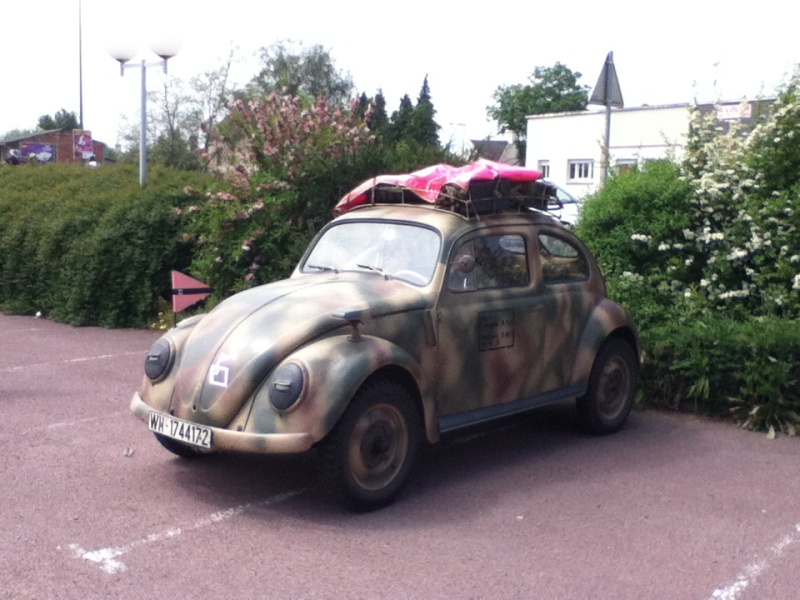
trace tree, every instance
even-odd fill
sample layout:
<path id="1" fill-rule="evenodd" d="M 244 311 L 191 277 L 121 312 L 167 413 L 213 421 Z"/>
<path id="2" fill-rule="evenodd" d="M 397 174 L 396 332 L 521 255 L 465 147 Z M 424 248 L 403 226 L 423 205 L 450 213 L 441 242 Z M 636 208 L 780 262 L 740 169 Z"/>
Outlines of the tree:
<path id="1" fill-rule="evenodd" d="M 501 131 L 507 130 L 515 133 L 520 141 L 525 141 L 528 115 L 585 110 L 588 104 L 589 86 L 579 86 L 577 82 L 582 73 L 572 71 L 564 65 L 558 62 L 551 67 L 537 66 L 529 79 L 530 85 L 518 84 L 498 87 L 493 96 L 495 103 L 487 108 L 488 117 L 497 121 Z"/>
<path id="2" fill-rule="evenodd" d="M 401 99 L 398 109 L 392 114 L 387 133 L 387 141 L 391 143 L 396 143 L 407 138 L 411 125 L 414 108 L 413 104 L 407 93 Z"/>
<path id="3" fill-rule="evenodd" d="M 151 161 L 182 170 L 202 170 L 206 165 L 206 155 L 211 145 L 215 128 L 227 114 L 227 108 L 234 91 L 230 86 L 229 76 L 236 49 L 232 49 L 221 65 L 189 80 L 188 84 L 178 78 L 167 78 L 161 90 L 148 93 L 152 108 L 148 112 L 148 138 L 151 148 Z M 127 151 L 121 156 L 122 160 L 137 161 L 139 140 L 139 127 L 127 126 L 121 133 L 127 144 Z"/>
<path id="4" fill-rule="evenodd" d="M 380 88 L 373 101 L 372 111 L 368 112 L 367 121 L 370 130 L 377 132 L 384 132 L 389 123 L 389 118 L 386 109 L 386 101 Z"/>
<path id="5" fill-rule="evenodd" d="M 38 121 L 38 128 L 42 130 L 56 130 L 54 129 L 70 130 L 79 129 L 80 125 L 77 117 L 74 112 L 69 112 L 62 108 L 54 116 L 46 115 L 42 115 Z"/>
<path id="6" fill-rule="evenodd" d="M 1 135 L 0 136 L 0 141 L 15 139 L 25 137 L 32 135 L 36 133 L 36 129 L 12 129 Z"/>
<path id="7" fill-rule="evenodd" d="M 421 144 L 438 147 L 439 143 L 438 131 L 441 127 L 434 121 L 435 110 L 431 98 L 427 75 L 426 74 L 417 103 L 412 112 L 408 133 L 410 138 Z"/>
<path id="8" fill-rule="evenodd" d="M 426 75 L 415 106 L 407 94 L 401 99 L 398 110 L 393 113 L 386 132 L 386 140 L 391 143 L 410 142 L 417 145 L 425 146 L 440 147 L 438 135 L 439 126 L 433 118 L 436 112 L 431 99 L 430 90 Z"/>
<path id="9" fill-rule="evenodd" d="M 230 73 L 236 49 L 232 48 L 227 58 L 218 68 L 205 72 L 200 76 L 193 77 L 188 84 L 193 94 L 193 109 L 187 116 L 188 137 L 191 141 L 194 135 L 197 139 L 197 149 L 203 152 L 207 152 L 212 142 L 213 134 L 216 127 L 228 113 L 228 108 L 231 100 L 236 93 L 230 81 Z"/>
<path id="10" fill-rule="evenodd" d="M 215 160 L 212 165 L 218 175 L 227 180 L 231 193 L 212 194 L 190 211 L 198 247 L 192 269 L 222 295 L 226 292 L 286 276 L 301 255 L 310 238 L 330 217 L 330 211 L 342 195 L 373 172 L 370 166 L 377 153 L 373 151 L 375 140 L 362 118 L 351 108 L 332 105 L 323 97 L 291 96 L 274 92 L 257 98 L 235 100 L 231 106 L 231 115 L 220 127 L 212 149 Z"/>
<path id="11" fill-rule="evenodd" d="M 190 148 L 189 135 L 196 135 L 194 131 L 190 132 L 186 121 L 194 121 L 194 101 L 192 96 L 186 92 L 183 82 L 178 79 L 166 79 L 162 91 L 154 100 L 155 110 L 149 112 L 149 129 L 155 133 L 150 155 L 154 161 L 181 170 L 197 170 L 201 164 L 195 148 Z"/>
<path id="12" fill-rule="evenodd" d="M 260 54 L 263 66 L 260 72 L 251 82 L 249 87 L 257 95 L 263 95 L 271 92 L 284 93 L 291 95 L 307 95 L 315 98 L 324 97 L 332 104 L 344 104 L 348 102 L 354 89 L 354 85 L 350 76 L 338 70 L 330 54 L 325 48 L 318 44 L 309 48 L 287 41 L 281 41 L 271 46 L 262 48 Z"/>

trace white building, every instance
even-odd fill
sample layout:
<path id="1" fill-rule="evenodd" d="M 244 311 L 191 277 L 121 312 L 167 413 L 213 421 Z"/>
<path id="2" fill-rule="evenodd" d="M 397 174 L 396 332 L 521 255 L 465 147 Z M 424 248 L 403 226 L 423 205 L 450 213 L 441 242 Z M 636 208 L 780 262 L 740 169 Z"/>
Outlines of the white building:
<path id="1" fill-rule="evenodd" d="M 579 199 L 599 188 L 603 179 L 603 144 L 606 127 L 606 111 L 585 111 L 528 116 L 527 123 L 526 167 L 542 171 L 544 177 L 563 187 Z M 690 103 L 670 105 L 612 109 L 610 124 L 610 166 L 611 170 L 628 168 L 649 159 L 682 157 L 690 124 Z M 718 105 L 701 105 L 702 110 L 716 110 L 717 119 L 724 121 L 752 118 L 752 103 L 722 103 Z"/>

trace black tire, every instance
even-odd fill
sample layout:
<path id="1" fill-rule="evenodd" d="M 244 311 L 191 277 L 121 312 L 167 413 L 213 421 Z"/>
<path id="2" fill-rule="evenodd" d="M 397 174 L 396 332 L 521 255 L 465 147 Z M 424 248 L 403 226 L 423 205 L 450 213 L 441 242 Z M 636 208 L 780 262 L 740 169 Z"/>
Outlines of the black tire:
<path id="1" fill-rule="evenodd" d="M 592 370 L 586 394 L 577 400 L 578 415 L 583 429 L 595 435 L 606 435 L 617 431 L 623 426 L 629 414 L 633 404 L 638 373 L 638 362 L 634 349 L 622 339 L 611 339 L 603 345 L 595 360 Z"/>
<path id="2" fill-rule="evenodd" d="M 388 380 L 379 380 L 365 385 L 355 396 L 344 414 L 331 432 L 320 444 L 320 480 L 333 499 L 348 509 L 363 512 L 377 509 L 387 505 L 396 497 L 408 479 L 421 445 L 422 437 L 422 422 L 414 399 L 407 389 L 398 383 Z"/>
<path id="3" fill-rule="evenodd" d="M 202 455 L 203 453 L 188 445 L 163 435 L 154 432 L 155 437 L 163 447 L 172 453 L 183 458 L 195 458 Z"/>

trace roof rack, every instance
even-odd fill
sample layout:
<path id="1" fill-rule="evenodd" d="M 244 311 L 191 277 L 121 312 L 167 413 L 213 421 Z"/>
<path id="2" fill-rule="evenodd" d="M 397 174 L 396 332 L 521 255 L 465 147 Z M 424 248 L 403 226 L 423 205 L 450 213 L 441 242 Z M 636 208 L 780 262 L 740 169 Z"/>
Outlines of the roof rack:
<path id="1" fill-rule="evenodd" d="M 546 212 L 549 200 L 555 196 L 554 187 L 543 180 L 520 182 L 502 179 L 487 181 L 472 181 L 468 192 L 455 185 L 444 185 L 433 203 L 422 198 L 413 189 L 400 185 L 377 185 L 368 192 L 369 205 L 406 204 L 433 207 L 454 212 L 467 218 L 479 218 L 485 215 L 507 212 L 524 212 L 530 208 Z"/>

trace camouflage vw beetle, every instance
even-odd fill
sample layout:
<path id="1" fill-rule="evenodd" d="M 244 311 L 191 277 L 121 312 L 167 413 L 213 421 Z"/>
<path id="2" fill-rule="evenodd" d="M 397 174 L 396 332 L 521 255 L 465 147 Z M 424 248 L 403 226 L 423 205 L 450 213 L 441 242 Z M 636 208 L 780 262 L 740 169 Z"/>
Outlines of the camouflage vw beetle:
<path id="1" fill-rule="evenodd" d="M 185 457 L 211 452 L 294 453 L 317 448 L 322 482 L 337 501 L 354 510 L 371 510 L 389 503 L 401 489 L 423 444 L 436 442 L 442 433 L 575 397 L 582 422 L 594 434 L 609 434 L 622 426 L 632 406 L 639 363 L 636 331 L 621 307 L 607 298 L 602 274 L 587 248 L 555 219 L 535 208 L 546 205 L 537 172 L 482 161 L 459 169 L 442 165 L 410 175 L 375 178 L 348 194 L 337 207 L 338 216 L 319 233 L 289 279 L 250 289 L 225 300 L 208 314 L 186 319 L 157 341 L 146 357 L 144 381 L 130 406 L 168 450 Z"/>

